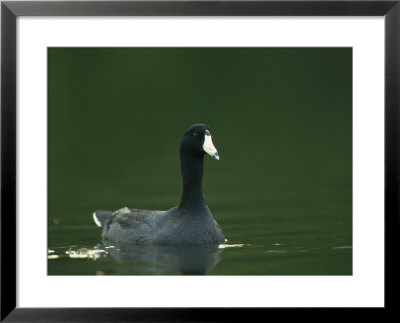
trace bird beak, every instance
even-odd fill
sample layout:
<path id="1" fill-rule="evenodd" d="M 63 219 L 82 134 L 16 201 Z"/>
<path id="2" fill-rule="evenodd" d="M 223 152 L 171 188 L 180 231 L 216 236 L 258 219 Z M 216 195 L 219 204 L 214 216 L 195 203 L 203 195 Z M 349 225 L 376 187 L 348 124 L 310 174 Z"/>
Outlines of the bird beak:
<path id="1" fill-rule="evenodd" d="M 216 149 L 213 144 L 210 132 L 207 130 L 206 130 L 204 138 L 204 142 L 203 147 L 204 151 L 212 157 L 213 157 L 218 160 L 219 160 L 219 155 Z"/>

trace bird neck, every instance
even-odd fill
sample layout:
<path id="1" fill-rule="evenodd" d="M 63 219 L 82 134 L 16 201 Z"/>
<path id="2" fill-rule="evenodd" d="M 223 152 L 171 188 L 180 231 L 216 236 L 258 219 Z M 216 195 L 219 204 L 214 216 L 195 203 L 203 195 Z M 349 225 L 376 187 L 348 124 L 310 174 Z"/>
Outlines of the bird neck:
<path id="1" fill-rule="evenodd" d="M 179 207 L 181 209 L 189 208 L 192 210 L 198 209 L 198 210 L 206 208 L 206 204 L 203 193 L 202 188 L 203 169 L 204 155 L 195 155 L 181 152 L 181 166 L 182 180 L 183 186 L 181 200 Z"/>

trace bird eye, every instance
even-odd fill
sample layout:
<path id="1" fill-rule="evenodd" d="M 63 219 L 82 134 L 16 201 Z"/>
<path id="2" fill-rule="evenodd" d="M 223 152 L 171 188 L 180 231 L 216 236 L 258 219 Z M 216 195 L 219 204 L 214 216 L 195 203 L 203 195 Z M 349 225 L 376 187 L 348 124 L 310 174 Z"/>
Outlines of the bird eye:
<path id="1" fill-rule="evenodd" d="M 193 137 L 196 139 L 199 137 L 197 133 L 193 133 Z"/>

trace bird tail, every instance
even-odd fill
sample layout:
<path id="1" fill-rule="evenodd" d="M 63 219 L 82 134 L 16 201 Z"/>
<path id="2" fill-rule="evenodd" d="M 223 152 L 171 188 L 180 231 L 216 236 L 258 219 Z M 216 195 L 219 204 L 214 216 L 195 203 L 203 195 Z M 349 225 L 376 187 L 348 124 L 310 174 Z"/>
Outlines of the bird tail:
<path id="1" fill-rule="evenodd" d="M 97 211 L 93 212 L 93 218 L 96 225 L 100 228 L 104 229 L 107 225 L 112 215 L 112 212 L 110 211 L 95 210 Z"/>

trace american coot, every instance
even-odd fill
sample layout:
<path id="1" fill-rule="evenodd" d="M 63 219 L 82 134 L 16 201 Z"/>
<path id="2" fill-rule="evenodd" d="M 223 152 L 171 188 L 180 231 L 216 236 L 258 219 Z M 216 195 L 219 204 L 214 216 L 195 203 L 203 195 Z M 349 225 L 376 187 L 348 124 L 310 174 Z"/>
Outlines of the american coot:
<path id="1" fill-rule="evenodd" d="M 219 155 L 212 141 L 210 128 L 204 124 L 197 124 L 190 127 L 184 135 L 180 143 L 180 158 L 183 187 L 180 205 L 166 211 L 162 211 L 122 208 L 114 212 L 106 211 L 95 211 L 93 215 L 94 221 L 103 230 L 103 244 L 125 247 L 132 245 L 168 245 L 213 244 L 222 243 L 226 240 L 220 227 L 213 217 L 204 198 L 202 190 L 203 164 L 203 158 L 206 153 L 219 160 Z"/>

